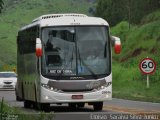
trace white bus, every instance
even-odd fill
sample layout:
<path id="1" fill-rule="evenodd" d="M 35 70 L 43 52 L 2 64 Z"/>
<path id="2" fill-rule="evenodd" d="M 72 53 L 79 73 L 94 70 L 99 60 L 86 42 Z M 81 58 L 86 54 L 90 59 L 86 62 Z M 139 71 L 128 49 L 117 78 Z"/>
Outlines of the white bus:
<path id="1" fill-rule="evenodd" d="M 114 44 L 115 49 L 115 53 L 120 53 L 121 46 L 120 39 L 116 37 L 111 36 L 109 30 L 109 25 L 104 19 L 95 17 L 89 17 L 83 14 L 68 14 L 55 14 L 43 15 L 32 21 L 32 23 L 21 28 L 18 33 L 17 42 L 17 68 L 18 78 L 16 88 L 16 99 L 24 101 L 24 107 L 27 108 L 32 106 L 32 105 L 39 109 L 44 110 L 48 110 L 51 104 L 68 104 L 72 108 L 80 107 L 84 107 L 86 102 L 89 105 L 93 105 L 94 111 L 102 110 L 104 101 L 112 99 L 112 89 L 111 52 L 111 44 Z"/>

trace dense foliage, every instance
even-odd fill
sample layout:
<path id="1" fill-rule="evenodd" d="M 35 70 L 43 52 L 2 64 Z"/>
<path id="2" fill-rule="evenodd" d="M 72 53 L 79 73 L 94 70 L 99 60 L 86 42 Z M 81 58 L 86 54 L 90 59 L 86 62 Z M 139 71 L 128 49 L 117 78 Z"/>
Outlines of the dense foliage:
<path id="1" fill-rule="evenodd" d="M 91 15 L 90 11 L 89 10 L 94 4 L 95 0 L 0 0 L 4 2 L 3 7 L 3 9 L 0 15 L 0 63 L 0 69 L 4 70 L 5 67 L 5 71 L 6 70 L 10 69 L 10 63 L 12 66 L 12 64 L 16 65 L 16 39 L 17 33 L 20 28 L 25 25 L 31 23 L 32 20 L 44 14 L 63 13 L 80 13 L 84 14 Z M 8 67 L 5 66 L 9 65 L 8 66 Z"/>
<path id="2" fill-rule="evenodd" d="M 159 8 L 160 8 L 160 0 L 98 0 L 97 3 L 96 11 L 95 16 L 99 16 L 105 19 L 109 22 L 111 26 L 115 25 L 121 21 L 126 20 L 130 23 L 134 23 L 135 24 L 140 23 L 140 21 L 142 18 L 144 16 L 150 13 Z"/>
<path id="3" fill-rule="evenodd" d="M 140 100 L 156 102 L 160 102 L 159 94 L 160 94 L 159 90 L 160 78 L 160 63 L 159 59 L 160 47 L 159 49 L 160 43 L 160 26 L 159 28 L 160 22 L 160 0 L 98 0 L 97 2 L 96 11 L 95 15 L 103 18 L 107 20 L 111 26 L 111 35 L 117 36 L 121 38 L 122 46 L 122 51 L 120 55 L 115 55 L 113 52 L 113 64 L 112 68 L 113 76 L 113 97 L 125 98 L 126 99 Z M 150 76 L 150 87 L 148 90 L 146 87 L 146 76 L 141 73 L 138 67 L 140 61 L 147 56 L 153 58 L 157 64 L 157 68 L 155 73 Z M 130 26 L 128 29 L 128 25 Z"/>
<path id="4" fill-rule="evenodd" d="M 3 2 L 4 1 L 0 0 L 0 12 L 1 14 L 1 10 L 3 7 Z"/>

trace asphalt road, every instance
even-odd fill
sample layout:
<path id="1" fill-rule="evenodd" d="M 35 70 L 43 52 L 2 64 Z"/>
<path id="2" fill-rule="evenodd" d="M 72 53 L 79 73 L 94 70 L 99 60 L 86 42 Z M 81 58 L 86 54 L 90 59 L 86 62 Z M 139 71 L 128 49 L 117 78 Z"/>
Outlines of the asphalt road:
<path id="1" fill-rule="evenodd" d="M 146 114 L 159 114 L 160 116 L 160 103 L 143 102 L 126 100 L 121 99 L 117 99 L 113 98 L 113 100 L 105 102 L 104 103 L 103 111 L 99 112 L 94 112 L 92 106 L 85 105 L 85 108 L 81 108 L 73 110 L 71 109 L 66 105 L 61 106 L 59 105 L 52 105 L 50 111 L 55 113 L 55 120 L 64 120 L 62 119 L 69 120 L 75 119 L 78 120 L 88 120 L 92 119 L 95 120 L 100 119 L 99 117 L 106 119 L 107 116 L 113 114 L 129 114 L 133 115 Z M 15 98 L 15 91 L 0 91 L 0 99 L 4 98 L 4 100 L 8 105 L 12 106 L 17 107 L 23 111 L 27 113 L 37 113 L 40 112 L 33 109 L 27 109 L 23 108 L 23 102 L 17 102 Z M 139 119 L 138 117 L 137 119 Z"/>

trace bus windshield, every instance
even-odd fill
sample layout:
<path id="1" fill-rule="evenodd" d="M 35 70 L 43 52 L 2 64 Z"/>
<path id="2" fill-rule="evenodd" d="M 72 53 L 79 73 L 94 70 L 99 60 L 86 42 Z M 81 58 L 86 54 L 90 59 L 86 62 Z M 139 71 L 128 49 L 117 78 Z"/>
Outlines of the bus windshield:
<path id="1" fill-rule="evenodd" d="M 109 34 L 108 29 L 106 26 L 78 26 L 70 27 L 66 26 L 68 27 L 53 27 L 43 28 L 42 31 L 43 54 L 42 61 L 42 75 L 61 76 L 92 76 L 105 75 L 110 74 L 111 70 L 110 65 L 111 67 L 110 58 L 111 60 L 110 51 Z"/>

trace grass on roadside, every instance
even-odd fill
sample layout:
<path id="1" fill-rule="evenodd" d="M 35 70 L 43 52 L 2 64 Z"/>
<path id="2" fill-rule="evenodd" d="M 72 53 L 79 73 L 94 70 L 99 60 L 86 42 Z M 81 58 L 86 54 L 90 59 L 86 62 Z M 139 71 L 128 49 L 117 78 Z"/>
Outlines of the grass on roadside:
<path id="1" fill-rule="evenodd" d="M 158 70 L 152 75 L 150 75 L 150 88 L 147 88 L 146 85 L 146 75 L 143 75 L 140 71 L 137 64 L 137 66 L 132 66 L 128 67 L 124 66 L 121 64 L 114 64 L 112 70 L 113 68 L 113 97 L 120 98 L 136 100 L 147 101 L 156 102 L 160 102 L 160 92 L 159 88 L 160 82 L 160 75 L 158 71 Z"/>
<path id="2" fill-rule="evenodd" d="M 19 109 L 21 108 L 11 107 L 6 104 L 7 103 L 1 102 L 0 103 L 0 120 L 53 120 L 54 116 L 54 113 L 50 112 L 52 113 L 38 112 L 40 113 L 26 113 L 21 110 Z"/>

